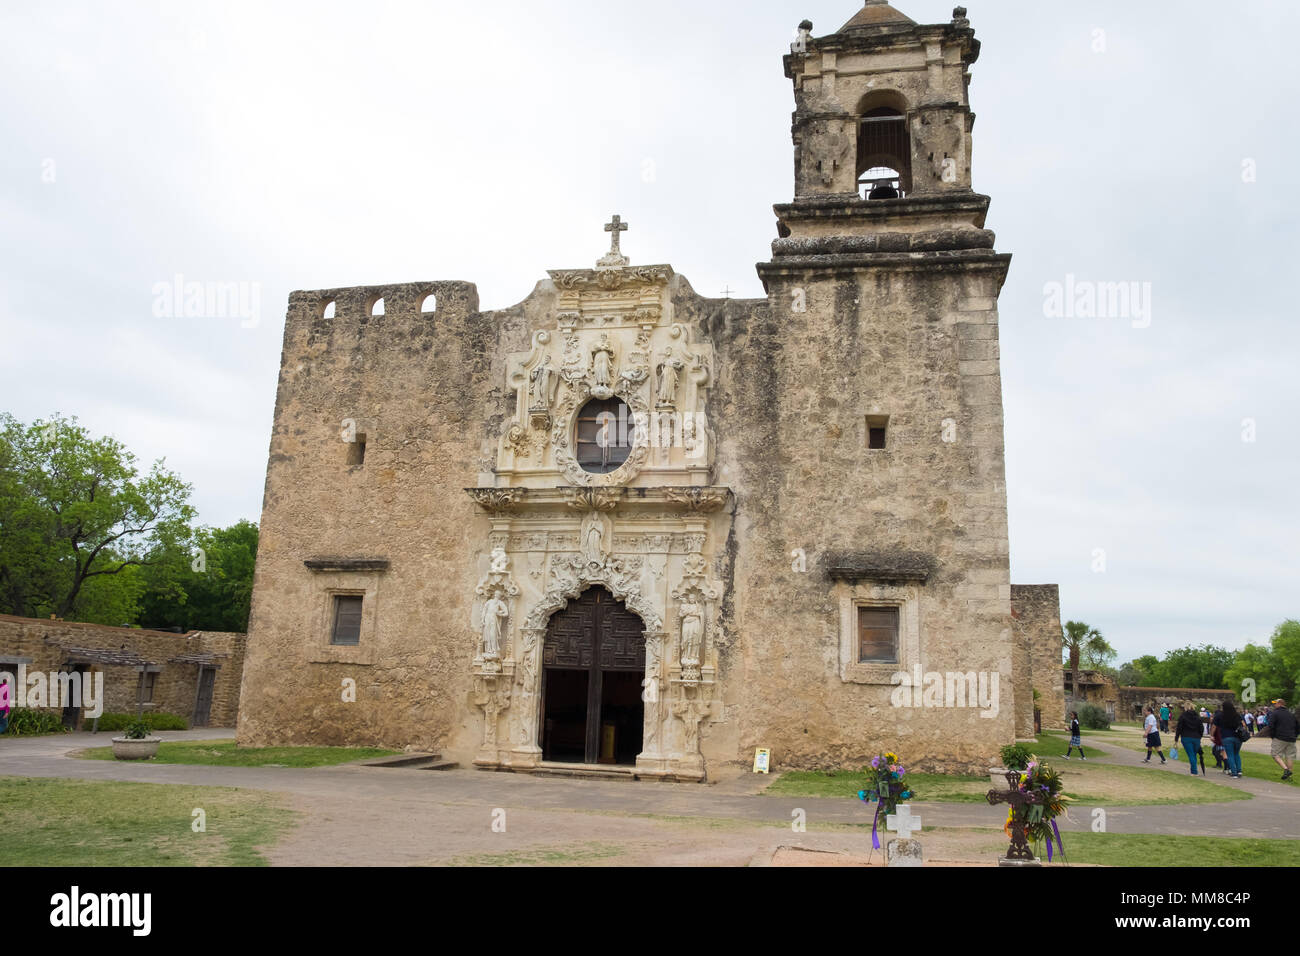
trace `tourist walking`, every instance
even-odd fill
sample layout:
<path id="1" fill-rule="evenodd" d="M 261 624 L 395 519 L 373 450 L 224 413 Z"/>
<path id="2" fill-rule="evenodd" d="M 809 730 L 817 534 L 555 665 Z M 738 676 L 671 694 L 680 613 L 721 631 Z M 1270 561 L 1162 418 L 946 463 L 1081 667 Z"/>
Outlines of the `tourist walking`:
<path id="1" fill-rule="evenodd" d="M 1197 765 L 1198 755 L 1201 759 L 1201 765 L 1204 770 L 1203 752 L 1201 745 L 1203 727 L 1199 716 L 1190 702 L 1185 702 L 1182 706 L 1182 711 L 1175 729 L 1175 747 L 1181 739 L 1183 748 L 1186 753 L 1191 775 L 1198 775 Z"/>
<path id="2" fill-rule="evenodd" d="M 1144 762 L 1150 762 L 1153 749 L 1160 758 L 1161 764 L 1167 763 L 1162 750 L 1162 746 L 1157 719 L 1151 707 L 1147 706 L 1144 727 L 1147 755 Z"/>
<path id="3" fill-rule="evenodd" d="M 1253 712 L 1247 708 L 1243 717 L 1244 724 L 1247 734 L 1247 739 L 1254 735 L 1255 729 L 1255 718 Z"/>
<path id="4" fill-rule="evenodd" d="M 1210 726 L 1211 730 L 1210 735 L 1212 743 L 1212 752 L 1216 761 L 1216 768 L 1221 770 L 1224 774 L 1228 772 L 1228 765 L 1225 758 L 1226 753 L 1222 740 L 1222 736 L 1219 728 L 1213 725 L 1212 717 Z"/>
<path id="5" fill-rule="evenodd" d="M 10 698 L 11 692 L 7 677 L 0 679 L 0 734 L 6 732 L 10 714 Z"/>
<path id="6" fill-rule="evenodd" d="M 1159 713 L 1159 730 L 1165 732 L 1169 732 L 1169 727 L 1170 707 L 1166 704 L 1162 704 Z"/>
<path id="7" fill-rule="evenodd" d="M 1225 701 L 1214 719 L 1214 725 L 1220 730 L 1230 775 L 1236 779 L 1242 776 L 1241 768 L 1240 747 L 1248 735 L 1243 718 L 1231 701 Z"/>
<path id="8" fill-rule="evenodd" d="M 1080 759 L 1087 760 L 1081 745 L 1081 730 L 1077 712 L 1072 710 L 1071 715 L 1072 719 L 1070 729 L 1070 743 L 1064 759 L 1070 759 L 1071 749 L 1078 748 Z"/>
<path id="9" fill-rule="evenodd" d="M 1296 714 L 1286 708 L 1284 700 L 1278 699 L 1273 702 L 1274 708 L 1270 725 L 1272 729 L 1272 746 L 1271 753 L 1274 760 L 1284 770 L 1281 778 L 1284 782 L 1292 777 L 1297 748 L 1296 742 L 1300 723 L 1297 719 Z"/>

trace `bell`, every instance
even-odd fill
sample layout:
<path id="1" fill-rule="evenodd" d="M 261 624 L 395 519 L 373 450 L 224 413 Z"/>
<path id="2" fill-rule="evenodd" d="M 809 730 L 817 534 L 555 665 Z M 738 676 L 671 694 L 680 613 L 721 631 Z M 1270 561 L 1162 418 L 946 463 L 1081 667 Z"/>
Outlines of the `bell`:
<path id="1" fill-rule="evenodd" d="M 868 200 L 891 199 L 895 199 L 899 198 L 898 190 L 893 186 L 886 183 L 875 185 L 868 196 Z"/>

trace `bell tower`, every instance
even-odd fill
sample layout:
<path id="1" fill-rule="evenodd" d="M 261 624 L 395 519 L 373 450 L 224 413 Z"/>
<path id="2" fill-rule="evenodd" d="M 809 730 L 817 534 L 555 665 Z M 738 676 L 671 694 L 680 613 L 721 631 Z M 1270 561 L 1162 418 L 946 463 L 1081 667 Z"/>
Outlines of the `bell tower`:
<path id="1" fill-rule="evenodd" d="M 796 197 L 868 195 L 886 181 L 902 195 L 926 196 L 971 189 L 970 142 L 974 119 L 968 103 L 969 67 L 978 59 L 979 47 L 964 8 L 958 7 L 950 24 L 920 26 L 884 0 L 866 0 L 865 6 L 836 33 L 819 39 L 811 37 L 812 24 L 805 20 L 785 64 L 786 76 L 794 82 L 796 101 L 793 131 L 796 153 Z"/>
<path id="2" fill-rule="evenodd" d="M 742 467 L 775 446 L 801 477 L 797 490 L 762 511 L 761 531 L 770 553 L 783 559 L 797 545 L 807 557 L 808 573 L 790 575 L 776 558 L 769 567 L 754 558 L 740 570 L 756 578 L 787 581 L 779 614 L 737 617 L 742 633 L 817 633 L 818 601 L 839 602 L 839 693 L 826 697 L 837 733 L 870 707 L 919 729 L 947 722 L 949 735 L 979 732 L 990 743 L 1033 732 L 1027 649 L 1012 627 L 998 301 L 1012 258 L 995 250 L 995 235 L 984 226 L 991 199 L 972 189 L 970 71 L 981 50 L 962 6 L 948 23 L 920 25 L 883 0 L 858 0 L 859 10 L 836 32 L 819 37 L 805 20 L 783 66 L 793 85 L 794 198 L 775 207 L 778 233 L 770 260 L 757 266 L 767 294 L 766 327 L 750 326 L 754 366 L 734 371 L 735 355 L 724 355 L 734 378 L 760 380 L 769 441 L 739 461 Z M 999 681 L 1001 701 L 974 720 L 961 708 L 920 713 L 890 693 L 897 674 L 957 671 Z M 803 741 L 773 725 L 757 736 L 796 751 Z M 738 508 L 754 497 L 744 474 L 736 481 Z M 784 672 L 785 660 L 755 656 L 755 667 Z M 863 726 L 864 740 L 880 731 Z"/>

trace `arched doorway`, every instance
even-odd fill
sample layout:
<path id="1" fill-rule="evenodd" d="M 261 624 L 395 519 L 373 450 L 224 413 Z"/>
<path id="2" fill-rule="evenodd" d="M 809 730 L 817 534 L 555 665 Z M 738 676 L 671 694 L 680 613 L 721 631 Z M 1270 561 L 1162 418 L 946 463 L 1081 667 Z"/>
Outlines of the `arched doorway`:
<path id="1" fill-rule="evenodd" d="M 644 623 L 603 587 L 593 587 L 551 617 L 543 644 L 542 717 L 539 742 L 545 762 L 634 764 L 642 748 L 644 709 L 642 690 L 646 657 Z"/>

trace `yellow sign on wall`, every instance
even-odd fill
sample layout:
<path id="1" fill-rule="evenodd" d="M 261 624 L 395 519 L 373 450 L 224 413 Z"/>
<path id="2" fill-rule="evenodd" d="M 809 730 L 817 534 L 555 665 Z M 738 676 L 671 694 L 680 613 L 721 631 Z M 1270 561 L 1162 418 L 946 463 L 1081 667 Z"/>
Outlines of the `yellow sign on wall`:
<path id="1" fill-rule="evenodd" d="M 768 774 L 770 771 L 770 762 L 771 752 L 769 749 L 759 748 L 756 752 L 753 769 L 753 773 L 759 773 Z"/>

